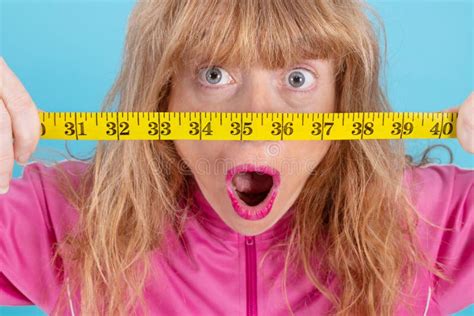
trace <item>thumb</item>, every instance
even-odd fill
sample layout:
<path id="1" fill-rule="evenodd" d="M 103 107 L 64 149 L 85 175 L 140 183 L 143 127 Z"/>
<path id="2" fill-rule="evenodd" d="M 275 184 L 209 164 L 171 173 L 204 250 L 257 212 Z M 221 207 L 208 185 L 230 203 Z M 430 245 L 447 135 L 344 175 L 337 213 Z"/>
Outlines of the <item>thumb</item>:
<path id="1" fill-rule="evenodd" d="M 453 107 L 440 111 L 446 113 L 452 112 L 456 112 L 456 114 L 459 110 L 459 107 L 461 106 L 455 106 L 457 107 Z"/>

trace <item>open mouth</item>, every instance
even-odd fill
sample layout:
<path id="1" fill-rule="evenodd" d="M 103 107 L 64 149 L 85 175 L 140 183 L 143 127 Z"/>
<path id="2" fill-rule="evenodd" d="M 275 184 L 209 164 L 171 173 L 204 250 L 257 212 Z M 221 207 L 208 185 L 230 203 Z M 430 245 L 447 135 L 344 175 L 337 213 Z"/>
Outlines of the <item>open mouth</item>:
<path id="1" fill-rule="evenodd" d="M 258 172 L 240 172 L 233 177 L 232 182 L 234 188 L 241 200 L 250 206 L 254 206 L 259 204 L 266 198 L 270 191 L 273 185 L 273 177 L 267 174 Z"/>
<path id="2" fill-rule="evenodd" d="M 266 216 L 270 211 L 277 193 L 280 182 L 279 172 L 277 170 L 267 166 L 257 166 L 248 164 L 238 166 L 229 170 L 226 177 L 227 187 L 227 191 L 232 203 L 233 208 L 239 216 L 248 219 L 260 219 Z"/>

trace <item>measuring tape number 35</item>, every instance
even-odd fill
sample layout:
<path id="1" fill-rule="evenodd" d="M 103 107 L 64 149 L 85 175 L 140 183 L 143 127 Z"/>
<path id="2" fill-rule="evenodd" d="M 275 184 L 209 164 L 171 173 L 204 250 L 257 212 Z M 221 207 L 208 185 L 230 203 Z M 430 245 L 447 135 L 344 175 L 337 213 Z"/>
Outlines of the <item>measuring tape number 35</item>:
<path id="1" fill-rule="evenodd" d="M 41 124 L 41 139 L 83 140 L 276 140 L 351 140 L 374 139 L 403 139 L 456 138 L 456 128 L 457 112 L 359 112 L 331 113 L 301 113 L 207 112 L 39 112 Z"/>

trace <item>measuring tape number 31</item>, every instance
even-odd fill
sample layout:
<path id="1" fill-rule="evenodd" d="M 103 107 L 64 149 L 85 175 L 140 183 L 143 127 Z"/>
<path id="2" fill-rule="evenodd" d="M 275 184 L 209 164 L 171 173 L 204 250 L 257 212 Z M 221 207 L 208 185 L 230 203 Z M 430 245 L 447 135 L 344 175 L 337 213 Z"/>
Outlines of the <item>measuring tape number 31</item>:
<path id="1" fill-rule="evenodd" d="M 331 113 L 301 113 L 207 112 L 39 112 L 41 124 L 41 139 L 87 140 L 276 140 L 351 140 L 374 139 L 403 139 L 456 138 L 456 128 L 457 112 L 359 112 Z"/>

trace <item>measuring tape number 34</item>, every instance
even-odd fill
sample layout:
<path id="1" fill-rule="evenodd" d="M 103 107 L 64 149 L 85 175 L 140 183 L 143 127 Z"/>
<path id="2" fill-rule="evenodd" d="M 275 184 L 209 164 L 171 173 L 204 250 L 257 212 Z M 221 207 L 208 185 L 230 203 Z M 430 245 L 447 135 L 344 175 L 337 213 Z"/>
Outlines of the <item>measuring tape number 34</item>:
<path id="1" fill-rule="evenodd" d="M 207 112 L 39 112 L 42 139 L 87 140 L 276 140 L 350 140 L 373 139 L 401 139 L 456 138 L 456 128 L 457 112 L 359 112 L 331 113 L 301 113 Z"/>

